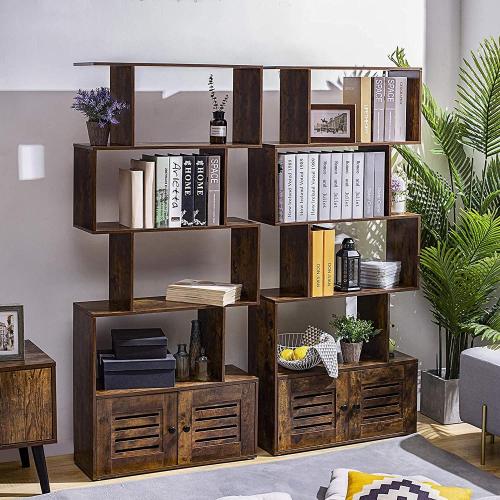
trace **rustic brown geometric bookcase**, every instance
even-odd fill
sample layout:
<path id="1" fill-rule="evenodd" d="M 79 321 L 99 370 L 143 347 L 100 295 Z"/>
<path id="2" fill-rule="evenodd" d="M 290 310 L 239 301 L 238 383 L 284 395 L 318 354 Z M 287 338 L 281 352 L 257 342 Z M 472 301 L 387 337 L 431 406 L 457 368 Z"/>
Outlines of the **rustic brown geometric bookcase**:
<path id="1" fill-rule="evenodd" d="M 75 303 L 73 312 L 74 456 L 76 464 L 92 479 L 98 479 L 185 466 L 251 458 L 256 454 L 257 378 L 233 366 L 225 366 L 225 309 L 195 304 L 166 301 L 164 297 L 134 297 L 134 237 L 137 232 L 229 230 L 231 234 L 230 280 L 243 285 L 241 299 L 231 307 L 257 305 L 259 298 L 259 268 L 260 224 L 246 220 L 229 217 L 227 213 L 227 187 L 228 149 L 260 147 L 262 134 L 262 67 L 252 66 L 160 64 L 100 62 L 78 64 L 110 66 L 110 85 L 113 96 L 128 103 L 130 109 L 120 117 L 120 124 L 112 128 L 110 146 L 74 145 L 74 226 L 91 234 L 106 234 L 109 239 L 109 298 L 105 300 Z M 208 227 L 135 229 L 122 226 L 117 221 L 103 222 L 97 220 L 97 168 L 107 168 L 98 159 L 99 152 L 115 150 L 178 150 L 221 155 L 221 194 L 222 206 L 219 226 Z M 208 382 L 178 382 L 174 388 L 103 390 L 97 372 L 97 323 L 100 318 L 157 313 L 173 313 L 187 310 L 197 311 L 210 361 Z M 139 144 L 135 142 L 135 69 L 142 66 L 217 67 L 231 68 L 233 72 L 233 142 L 225 145 L 212 145 L 205 143 L 171 143 Z"/>
<path id="2" fill-rule="evenodd" d="M 309 138 L 311 101 L 311 70 L 343 70 L 383 71 L 395 69 L 382 67 L 361 68 L 319 67 L 263 67 L 280 71 L 280 142 L 263 144 L 261 148 L 248 150 L 248 216 L 252 220 L 280 227 L 280 288 L 261 290 L 260 303 L 249 308 L 248 327 L 249 342 L 248 357 L 249 372 L 259 377 L 259 446 L 276 455 L 410 433 L 416 430 L 417 360 L 401 353 L 389 359 L 389 294 L 418 289 L 418 257 L 420 245 L 420 217 L 415 214 L 390 215 L 391 143 L 312 144 Z M 376 219 L 359 219 L 282 223 L 278 222 L 278 152 L 304 149 L 304 144 L 311 148 L 356 147 L 362 151 L 385 151 L 385 215 Z M 279 366 L 276 359 L 277 336 L 281 331 L 279 323 L 280 304 L 312 300 L 331 301 L 342 299 L 356 295 L 358 316 L 371 320 L 383 332 L 363 347 L 361 362 L 356 365 L 341 364 L 338 379 L 330 379 L 322 366 L 303 372 L 294 372 Z M 364 289 L 354 292 L 334 292 L 333 297 L 310 297 L 311 227 L 318 223 L 354 222 L 363 220 L 386 220 L 386 259 L 402 261 L 400 285 L 392 289 Z M 420 143 L 421 71 L 418 67 L 401 70 L 408 79 L 407 124 L 406 144 Z"/>

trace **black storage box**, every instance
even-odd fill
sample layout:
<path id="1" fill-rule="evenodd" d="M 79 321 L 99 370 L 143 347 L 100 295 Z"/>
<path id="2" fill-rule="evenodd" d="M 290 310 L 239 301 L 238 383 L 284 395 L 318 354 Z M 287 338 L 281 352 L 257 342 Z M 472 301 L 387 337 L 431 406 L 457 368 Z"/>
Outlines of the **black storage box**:
<path id="1" fill-rule="evenodd" d="M 165 358 L 167 354 L 167 339 L 161 328 L 145 328 L 140 329 L 111 329 L 112 345 L 113 351 L 117 360 L 132 359 L 158 359 Z"/>
<path id="2" fill-rule="evenodd" d="M 175 386 L 175 366 L 176 362 L 173 355 L 167 354 L 165 358 L 161 359 L 133 359 L 135 360 L 109 358 L 108 355 L 100 357 L 102 365 L 102 376 L 104 389 L 156 388 L 157 387 L 166 388 Z"/>

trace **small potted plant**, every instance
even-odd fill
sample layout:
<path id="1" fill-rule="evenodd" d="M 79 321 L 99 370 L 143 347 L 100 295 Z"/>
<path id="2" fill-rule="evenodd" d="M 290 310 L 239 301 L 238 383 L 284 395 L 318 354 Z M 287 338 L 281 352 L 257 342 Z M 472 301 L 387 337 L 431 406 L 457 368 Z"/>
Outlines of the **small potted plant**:
<path id="1" fill-rule="evenodd" d="M 225 144 L 227 139 L 227 122 L 224 117 L 225 113 L 224 109 L 227 103 L 229 96 L 227 93 L 219 104 L 215 91 L 213 74 L 210 74 L 208 82 L 208 86 L 212 102 L 213 118 L 210 123 L 210 143 L 215 144 Z"/>
<path id="2" fill-rule="evenodd" d="M 394 169 L 392 173 L 391 183 L 392 201 L 392 208 L 391 212 L 394 214 L 406 213 L 407 188 L 407 177 L 401 165 L 397 165 Z"/>
<path id="3" fill-rule="evenodd" d="M 369 342 L 371 338 L 380 333 L 380 330 L 374 328 L 372 321 L 368 320 L 359 319 L 354 316 L 347 316 L 339 317 L 333 314 L 333 318 L 330 322 L 330 326 L 335 329 L 336 337 L 340 342 L 344 363 L 358 363 L 360 359 L 362 347 L 364 342 Z"/>
<path id="4" fill-rule="evenodd" d="M 119 123 L 117 116 L 124 110 L 128 108 L 128 104 L 116 100 L 112 98 L 109 88 L 101 87 L 90 90 L 79 90 L 74 98 L 72 108 L 81 112 L 88 118 L 87 125 L 89 140 L 91 145 L 107 145 L 111 125 L 115 125 Z"/>

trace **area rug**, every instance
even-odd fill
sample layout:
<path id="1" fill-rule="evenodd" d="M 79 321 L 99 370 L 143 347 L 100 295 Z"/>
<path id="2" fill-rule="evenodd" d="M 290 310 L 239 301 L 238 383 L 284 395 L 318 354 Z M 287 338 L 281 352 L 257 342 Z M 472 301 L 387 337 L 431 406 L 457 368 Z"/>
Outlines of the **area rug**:
<path id="1" fill-rule="evenodd" d="M 406 475 L 422 475 L 442 484 L 472 488 L 474 499 L 500 494 L 500 479 L 475 467 L 459 458 L 434 446 L 422 437 L 416 435 L 379 441 L 349 449 L 338 448 L 315 455 L 287 457 L 287 459 L 262 464 L 252 464 L 251 460 L 247 465 L 204 471 L 189 469 L 182 473 L 170 474 L 165 471 L 164 476 L 101 486 L 66 490 L 45 495 L 40 498 L 59 500 L 133 500 L 214 500 L 222 496 L 255 494 L 276 491 L 288 492 L 294 500 L 323 500 L 329 482 L 331 470 L 336 467 L 353 468 L 369 472 L 382 472 Z"/>

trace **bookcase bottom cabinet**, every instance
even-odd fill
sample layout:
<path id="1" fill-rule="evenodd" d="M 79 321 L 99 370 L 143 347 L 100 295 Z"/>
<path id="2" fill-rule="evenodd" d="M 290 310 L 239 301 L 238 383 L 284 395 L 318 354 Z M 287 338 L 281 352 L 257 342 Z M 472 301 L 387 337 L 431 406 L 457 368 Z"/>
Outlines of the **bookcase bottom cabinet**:
<path id="1" fill-rule="evenodd" d="M 116 397 L 108 391 L 96 398 L 94 430 L 90 441 L 96 444 L 90 449 L 75 449 L 75 462 L 93 480 L 203 464 L 253 458 L 256 453 L 256 413 L 257 381 L 255 377 L 238 374 L 236 382 L 207 383 L 202 389 L 196 385 L 166 390 L 162 392 L 141 394 L 134 390 L 127 396 L 126 391 L 116 391 Z"/>

